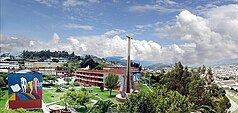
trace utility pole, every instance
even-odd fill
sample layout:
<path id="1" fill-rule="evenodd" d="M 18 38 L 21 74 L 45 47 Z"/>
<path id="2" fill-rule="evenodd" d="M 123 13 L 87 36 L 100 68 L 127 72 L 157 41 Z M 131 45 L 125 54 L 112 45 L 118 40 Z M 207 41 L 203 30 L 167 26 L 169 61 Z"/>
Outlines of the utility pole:
<path id="1" fill-rule="evenodd" d="M 131 65 L 130 56 L 131 42 L 131 39 L 133 39 L 130 35 L 130 34 L 126 36 L 128 39 L 128 52 L 127 65 L 127 81 L 126 85 L 127 83 L 126 89 L 126 93 L 130 93 L 131 87 L 131 82 L 130 78 L 131 80 L 130 73 L 130 69 Z"/>

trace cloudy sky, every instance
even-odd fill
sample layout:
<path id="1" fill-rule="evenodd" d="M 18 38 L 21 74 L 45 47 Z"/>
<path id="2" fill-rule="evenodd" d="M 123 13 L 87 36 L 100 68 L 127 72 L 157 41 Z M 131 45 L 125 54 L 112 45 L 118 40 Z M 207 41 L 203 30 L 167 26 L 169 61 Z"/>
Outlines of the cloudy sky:
<path id="1" fill-rule="evenodd" d="M 238 58 L 238 0 L 1 0 L 1 38 L 0 46 L 2 52 L 19 52 L 23 50 L 64 50 L 70 52 L 74 52 L 77 54 L 91 54 L 99 57 L 116 56 L 121 56 L 125 57 L 127 53 L 127 43 L 126 34 L 130 33 L 133 35 L 132 48 L 132 58 L 138 60 L 150 60 L 158 62 L 172 62 L 181 61 L 186 64 L 204 64 L 217 60 Z"/>

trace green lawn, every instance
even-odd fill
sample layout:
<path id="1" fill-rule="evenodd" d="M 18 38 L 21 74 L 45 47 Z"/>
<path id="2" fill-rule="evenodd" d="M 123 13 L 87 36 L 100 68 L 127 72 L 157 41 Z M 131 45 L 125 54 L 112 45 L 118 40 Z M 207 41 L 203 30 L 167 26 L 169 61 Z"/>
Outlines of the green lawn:
<path id="1" fill-rule="evenodd" d="M 64 102 L 62 101 L 60 102 L 55 103 L 58 105 L 65 106 Z"/>
<path id="2" fill-rule="evenodd" d="M 0 98 L 0 104 L 1 102 L 0 107 L 1 108 L 5 108 L 5 105 L 8 99 L 8 90 L 4 90 L 2 91 L 6 94 L 4 96 Z"/>
<path id="3" fill-rule="evenodd" d="M 59 92 L 55 92 L 56 90 L 56 88 L 51 88 L 53 89 L 43 89 L 43 100 L 46 104 L 47 103 L 53 102 L 61 99 L 59 98 L 62 97 L 66 91 Z M 112 91 L 112 96 L 109 96 L 109 91 L 105 90 L 103 91 L 105 92 L 100 92 L 102 91 L 98 88 L 85 88 L 88 90 L 93 90 L 92 93 L 89 93 L 94 95 L 97 94 L 97 96 L 103 99 L 103 100 L 110 99 L 114 102 L 116 101 L 115 99 L 115 95 L 119 93 L 116 91 Z M 95 96 L 93 96 L 92 99 L 97 100 L 98 100 L 100 99 Z M 76 89 L 76 91 L 80 90 L 81 89 Z"/>
<path id="4" fill-rule="evenodd" d="M 228 94 L 228 97 L 238 104 L 238 99 L 235 97 Z"/>
<path id="5" fill-rule="evenodd" d="M 87 88 L 87 90 L 93 90 L 92 93 L 93 94 L 99 94 L 97 96 L 101 97 L 103 100 L 110 99 L 111 99 L 115 98 L 116 94 L 120 93 L 119 92 L 115 91 L 112 91 L 112 95 L 111 96 L 109 95 L 110 91 L 106 90 L 105 89 L 102 93 L 101 90 L 98 88 Z"/>
<path id="6" fill-rule="evenodd" d="M 141 91 L 148 92 L 151 90 L 144 84 L 143 83 Z"/>
<path id="7" fill-rule="evenodd" d="M 238 113 L 238 109 L 232 112 L 233 113 Z"/>
<path id="8" fill-rule="evenodd" d="M 97 96 L 103 99 L 104 100 L 110 99 L 111 100 L 115 103 L 118 103 L 115 98 L 115 96 L 120 92 L 114 91 L 112 91 L 112 93 L 111 97 L 109 93 L 111 92 L 107 90 L 104 90 L 104 92 L 100 92 L 102 91 L 98 88 L 86 88 L 89 90 L 93 90 L 92 94 L 99 94 Z M 98 100 L 100 99 L 96 97 L 92 97 L 92 99 L 97 100 Z"/>
<path id="9" fill-rule="evenodd" d="M 47 103 L 53 102 L 61 99 L 59 98 L 63 96 L 65 92 L 64 91 L 60 92 L 56 92 L 56 88 L 51 88 L 53 89 L 43 89 L 43 100 L 46 104 Z"/>

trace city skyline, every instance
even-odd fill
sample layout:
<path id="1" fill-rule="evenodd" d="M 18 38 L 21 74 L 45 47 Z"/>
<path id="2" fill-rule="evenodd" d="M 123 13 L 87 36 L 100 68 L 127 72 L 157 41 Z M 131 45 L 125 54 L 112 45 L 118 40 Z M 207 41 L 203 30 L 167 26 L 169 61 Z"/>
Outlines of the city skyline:
<path id="1" fill-rule="evenodd" d="M 238 52 L 237 48 L 238 38 L 238 9 L 237 0 L 230 0 L 224 1 L 214 0 L 208 1 L 204 0 L 198 1 L 164 0 L 138 1 L 114 0 L 110 1 L 96 0 L 39 0 L 31 1 L 23 0 L 19 1 L 15 0 L 5 0 L 1 2 L 1 46 L 2 52 L 18 52 L 24 50 L 64 50 L 70 52 L 74 52 L 77 54 L 91 54 L 99 57 L 116 56 L 121 56 L 126 57 L 127 43 L 126 37 L 127 32 L 133 34 L 134 39 L 132 42 L 132 59 L 141 60 L 149 60 L 159 62 L 163 61 L 172 62 L 181 61 L 186 64 L 198 64 L 207 63 L 216 60 L 238 58 Z"/>

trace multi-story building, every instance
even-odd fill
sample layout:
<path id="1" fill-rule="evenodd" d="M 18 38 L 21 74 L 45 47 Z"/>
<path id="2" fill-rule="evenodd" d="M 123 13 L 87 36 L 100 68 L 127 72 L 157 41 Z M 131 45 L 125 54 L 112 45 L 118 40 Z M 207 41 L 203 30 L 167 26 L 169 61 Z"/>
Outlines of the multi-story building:
<path id="1" fill-rule="evenodd" d="M 14 69 L 19 69 L 19 66 L 17 61 L 0 61 L 0 72 L 5 73 L 7 73 L 16 70 Z"/>
<path id="2" fill-rule="evenodd" d="M 67 76 L 71 76 L 72 74 L 67 70 L 55 70 L 56 74 L 56 76 L 63 77 Z"/>
<path id="3" fill-rule="evenodd" d="M 62 67 L 64 63 L 60 62 L 59 63 L 53 62 L 33 62 L 33 67 L 36 68 L 51 68 Z"/>
<path id="4" fill-rule="evenodd" d="M 75 74 L 77 78 L 78 83 L 79 82 L 93 86 L 99 86 L 104 85 L 104 81 L 107 75 L 110 74 L 116 74 L 120 76 L 125 75 L 126 75 L 126 67 L 122 67 L 112 66 L 114 67 L 110 66 L 112 67 L 104 67 L 103 70 L 91 70 L 79 68 L 76 70 Z M 131 72 L 139 72 L 137 68 L 131 68 Z"/>

